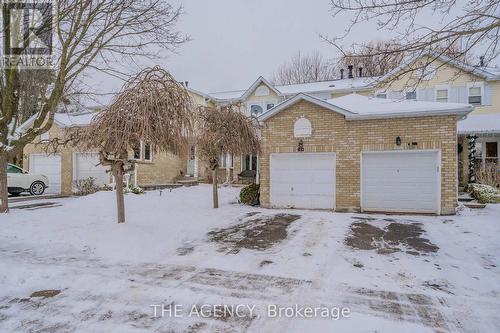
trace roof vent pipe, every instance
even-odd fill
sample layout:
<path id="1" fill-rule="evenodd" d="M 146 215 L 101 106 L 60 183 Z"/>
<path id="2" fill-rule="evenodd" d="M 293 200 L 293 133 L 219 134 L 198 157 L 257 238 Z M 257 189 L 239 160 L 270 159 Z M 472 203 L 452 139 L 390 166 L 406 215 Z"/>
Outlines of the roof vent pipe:
<path id="1" fill-rule="evenodd" d="M 480 58 L 480 67 L 484 67 L 484 56 L 480 56 L 479 60 Z"/>
<path id="2" fill-rule="evenodd" d="M 344 68 L 340 69 L 340 79 L 344 79 L 344 69 L 342 69 Z"/>
<path id="3" fill-rule="evenodd" d="M 348 68 L 348 78 L 351 79 L 353 78 L 353 65 L 349 65 Z"/>
<path id="4" fill-rule="evenodd" d="M 188 83 L 190 82 L 186 81 L 184 82 L 186 89 L 188 87 Z"/>

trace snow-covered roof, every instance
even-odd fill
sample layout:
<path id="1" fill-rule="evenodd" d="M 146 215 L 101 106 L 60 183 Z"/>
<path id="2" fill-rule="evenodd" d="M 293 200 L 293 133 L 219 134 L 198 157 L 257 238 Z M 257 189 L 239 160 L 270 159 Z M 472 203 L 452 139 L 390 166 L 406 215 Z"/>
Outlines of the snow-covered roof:
<path id="1" fill-rule="evenodd" d="M 429 57 L 434 58 L 443 62 L 451 65 L 470 73 L 490 81 L 500 80 L 500 68 L 496 67 L 487 67 L 473 66 L 439 53 L 437 52 L 426 52 L 405 60 L 402 64 L 390 71 L 386 74 L 378 78 L 378 82 L 383 82 L 395 75 L 396 75 L 405 68 L 409 66 L 419 59 L 426 56 Z"/>
<path id="2" fill-rule="evenodd" d="M 410 116 L 448 113 L 472 112 L 473 106 L 469 104 L 457 103 L 448 103 L 408 100 L 379 98 L 357 94 L 354 93 L 340 97 L 327 100 L 328 103 L 349 111 L 356 114 L 356 118 L 361 118 L 384 115 L 389 117 L 396 116 L 403 116 L 410 115 Z"/>
<path id="3" fill-rule="evenodd" d="M 339 113 L 343 114 L 348 120 L 355 120 L 385 118 L 415 117 L 439 115 L 455 115 L 464 116 L 473 110 L 473 106 L 468 104 L 454 103 L 426 102 L 421 101 L 403 100 L 384 99 L 360 95 L 355 93 L 337 98 L 330 99 L 326 101 L 304 93 L 301 93 L 276 106 L 260 116 L 259 120 L 263 121 L 271 117 L 294 104 L 300 101 L 305 100 Z"/>
<path id="4" fill-rule="evenodd" d="M 54 122 L 59 126 L 63 128 L 74 127 L 84 127 L 89 125 L 94 117 L 98 113 L 94 112 L 91 112 L 82 114 L 60 113 L 56 113 L 54 118 Z"/>
<path id="5" fill-rule="evenodd" d="M 457 130 L 459 134 L 496 134 L 500 133 L 500 114 L 469 114 L 465 119 L 458 122 L 457 126 Z"/>
<path id="6" fill-rule="evenodd" d="M 357 91 L 372 88 L 372 85 L 377 82 L 378 77 L 359 77 L 348 79 L 342 79 L 298 84 L 284 85 L 278 85 L 274 86 L 260 76 L 247 90 L 239 90 L 216 92 L 208 93 L 208 95 L 217 100 L 228 100 L 245 99 L 259 84 L 264 83 L 276 92 L 279 96 L 286 96 L 295 95 L 299 93 L 337 92 L 346 91 Z"/>

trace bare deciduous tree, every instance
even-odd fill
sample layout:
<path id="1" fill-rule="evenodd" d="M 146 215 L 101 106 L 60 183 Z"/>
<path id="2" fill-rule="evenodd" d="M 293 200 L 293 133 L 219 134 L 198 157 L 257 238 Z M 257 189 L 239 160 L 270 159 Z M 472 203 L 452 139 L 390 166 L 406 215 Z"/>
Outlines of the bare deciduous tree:
<path id="1" fill-rule="evenodd" d="M 302 55 L 300 50 L 288 63 L 284 64 L 273 74 L 272 79 L 273 84 L 279 85 L 296 84 L 330 80 L 335 79 L 334 66 L 323 58 L 321 54 L 317 52 L 309 55 Z"/>
<path id="2" fill-rule="evenodd" d="M 322 36 L 345 55 L 350 53 L 356 55 L 363 56 L 363 44 L 344 45 L 353 27 L 368 22 L 375 22 L 379 30 L 384 31 L 392 37 L 388 42 L 392 47 L 372 52 L 372 56 L 385 58 L 395 54 L 402 54 L 409 58 L 415 59 L 425 55 L 419 63 L 405 69 L 399 76 L 409 73 L 418 72 L 420 77 L 424 70 L 435 70 L 445 64 L 432 65 L 442 55 L 446 56 L 446 63 L 471 59 L 475 53 L 483 57 L 483 63 L 487 64 L 498 56 L 500 50 L 499 45 L 500 37 L 500 0 L 486 1 L 468 0 L 461 2 L 450 0 L 330 0 L 334 17 L 339 16 L 352 15 L 352 19 L 344 35 L 335 37 Z M 424 15 L 432 14 L 435 19 L 427 25 L 421 25 L 420 18 Z M 479 60 L 474 63 L 479 66 Z"/>
<path id="3" fill-rule="evenodd" d="M 90 126 L 82 130 L 75 136 L 78 141 L 77 145 L 87 150 L 98 149 L 100 153 L 100 160 L 103 165 L 109 166 L 115 179 L 118 217 L 118 223 L 125 223 L 125 214 L 123 192 L 123 177 L 126 172 L 132 170 L 137 162 L 129 158 L 129 152 L 139 145 L 141 141 L 152 145 L 153 151 L 167 151 L 182 155 L 186 153 L 188 144 L 188 139 L 192 131 L 193 115 L 194 111 L 191 98 L 187 90 L 180 84 L 165 70 L 156 67 L 151 69 L 146 69 L 126 83 L 123 89 L 110 106 L 95 116 Z"/>
<path id="4" fill-rule="evenodd" d="M 218 196 L 217 173 L 220 163 L 219 159 L 222 154 L 231 154 L 235 155 L 248 154 L 257 154 L 260 150 L 260 145 L 257 131 L 258 127 L 256 119 L 247 117 L 240 111 L 238 105 L 229 104 L 229 105 L 213 107 L 209 106 L 202 106 L 198 108 L 196 132 L 196 142 L 198 150 L 202 158 L 207 161 L 212 172 L 213 184 L 213 204 L 214 208 L 218 208 Z"/>
<path id="5" fill-rule="evenodd" d="M 175 26 L 182 12 L 182 8 L 173 6 L 165 0 L 54 0 L 53 34 L 54 44 L 54 67 L 52 71 L 50 84 L 42 85 L 36 100 L 36 116 L 32 124 L 21 133 L 16 130 L 23 118 L 23 107 L 18 98 L 26 93 L 26 81 L 23 77 L 21 67 L 11 66 L 2 68 L 0 76 L 0 106 L 1 110 L 0 125 L 0 212 L 8 212 L 7 191 L 7 162 L 22 151 L 25 145 L 32 141 L 39 135 L 49 130 L 53 123 L 55 113 L 62 99 L 69 94 L 86 71 L 92 70 L 124 78 L 126 73 L 119 70 L 119 65 L 125 62 L 132 62 L 138 58 L 157 58 L 161 49 L 172 50 L 188 39 L 175 30 Z M 39 72 L 33 69 L 28 76 L 37 78 Z M 35 78 L 37 84 L 42 83 Z M 5 38 L 6 43 L 10 38 Z"/>

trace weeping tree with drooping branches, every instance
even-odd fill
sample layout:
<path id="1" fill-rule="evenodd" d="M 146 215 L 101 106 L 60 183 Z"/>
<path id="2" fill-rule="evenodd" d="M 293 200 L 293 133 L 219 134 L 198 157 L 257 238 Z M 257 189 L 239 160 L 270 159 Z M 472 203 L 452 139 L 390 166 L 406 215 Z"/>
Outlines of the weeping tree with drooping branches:
<path id="1" fill-rule="evenodd" d="M 85 149 L 98 149 L 100 153 L 100 160 L 103 165 L 109 167 L 116 183 L 116 191 L 118 223 L 125 223 L 125 214 L 123 184 L 124 174 L 133 170 L 137 162 L 129 157 L 130 152 L 142 142 L 150 144 L 155 152 L 163 151 L 181 155 L 185 155 L 192 130 L 194 109 L 191 98 L 186 88 L 179 83 L 166 71 L 158 67 L 145 69 L 126 83 L 111 105 L 94 117 L 89 127 L 82 130 L 77 135 L 78 145 Z"/>
<path id="2" fill-rule="evenodd" d="M 213 207 L 218 209 L 218 176 L 217 172 L 220 165 L 220 159 L 221 155 L 226 154 L 238 155 L 245 154 L 257 154 L 260 150 L 260 145 L 258 133 L 258 121 L 254 118 L 249 118 L 240 111 L 238 106 L 233 104 L 229 104 L 222 106 L 202 106 L 198 107 L 196 127 L 196 142 L 198 151 L 202 159 L 208 162 L 210 170 L 212 171 L 213 187 Z"/>

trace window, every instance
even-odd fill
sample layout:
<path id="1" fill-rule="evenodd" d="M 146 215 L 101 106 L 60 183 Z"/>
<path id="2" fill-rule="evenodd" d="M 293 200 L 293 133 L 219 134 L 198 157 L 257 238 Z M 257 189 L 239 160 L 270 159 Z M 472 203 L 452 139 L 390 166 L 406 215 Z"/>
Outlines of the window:
<path id="1" fill-rule="evenodd" d="M 272 109 L 275 105 L 276 104 L 271 103 L 267 103 L 266 108 L 268 110 Z"/>
<path id="2" fill-rule="evenodd" d="M 40 135 L 40 141 L 44 142 L 49 141 L 49 133 L 47 132 Z"/>
<path id="3" fill-rule="evenodd" d="M 232 155 L 225 153 L 223 154 L 221 154 L 219 158 L 219 167 L 223 168 L 232 167 L 233 167 L 233 160 Z"/>
<path id="4" fill-rule="evenodd" d="M 257 168 L 257 156 L 251 155 L 245 155 L 243 161 L 242 169 L 243 171 L 248 170 L 256 170 Z"/>
<path id="5" fill-rule="evenodd" d="M 486 162 L 491 161 L 491 162 L 499 160 L 498 159 L 498 142 L 486 142 L 485 147 L 486 145 Z"/>
<path id="6" fill-rule="evenodd" d="M 144 144 L 144 160 L 147 161 L 151 161 L 152 159 L 152 149 L 151 144 Z"/>
<path id="7" fill-rule="evenodd" d="M 406 100 L 416 100 L 417 98 L 417 96 L 416 91 L 412 91 L 410 92 L 406 92 L 405 96 Z"/>
<path id="8" fill-rule="evenodd" d="M 482 91 L 481 87 L 469 87 L 468 90 L 468 103 L 474 105 L 481 105 L 482 103 Z"/>
<path id="9" fill-rule="evenodd" d="M 251 105 L 250 112 L 251 116 L 256 116 L 260 115 L 263 111 L 263 108 L 259 105 Z"/>
<path id="10" fill-rule="evenodd" d="M 133 159 L 138 160 L 142 159 L 141 158 L 141 144 L 138 145 L 138 146 L 133 149 Z"/>
<path id="11" fill-rule="evenodd" d="M 16 174 L 22 174 L 23 172 L 23 170 L 13 165 L 9 164 L 7 166 L 7 173 Z"/>
<path id="12" fill-rule="evenodd" d="M 448 90 L 447 88 L 443 89 L 439 88 L 441 89 L 436 89 L 436 101 L 439 102 L 448 102 Z"/>

